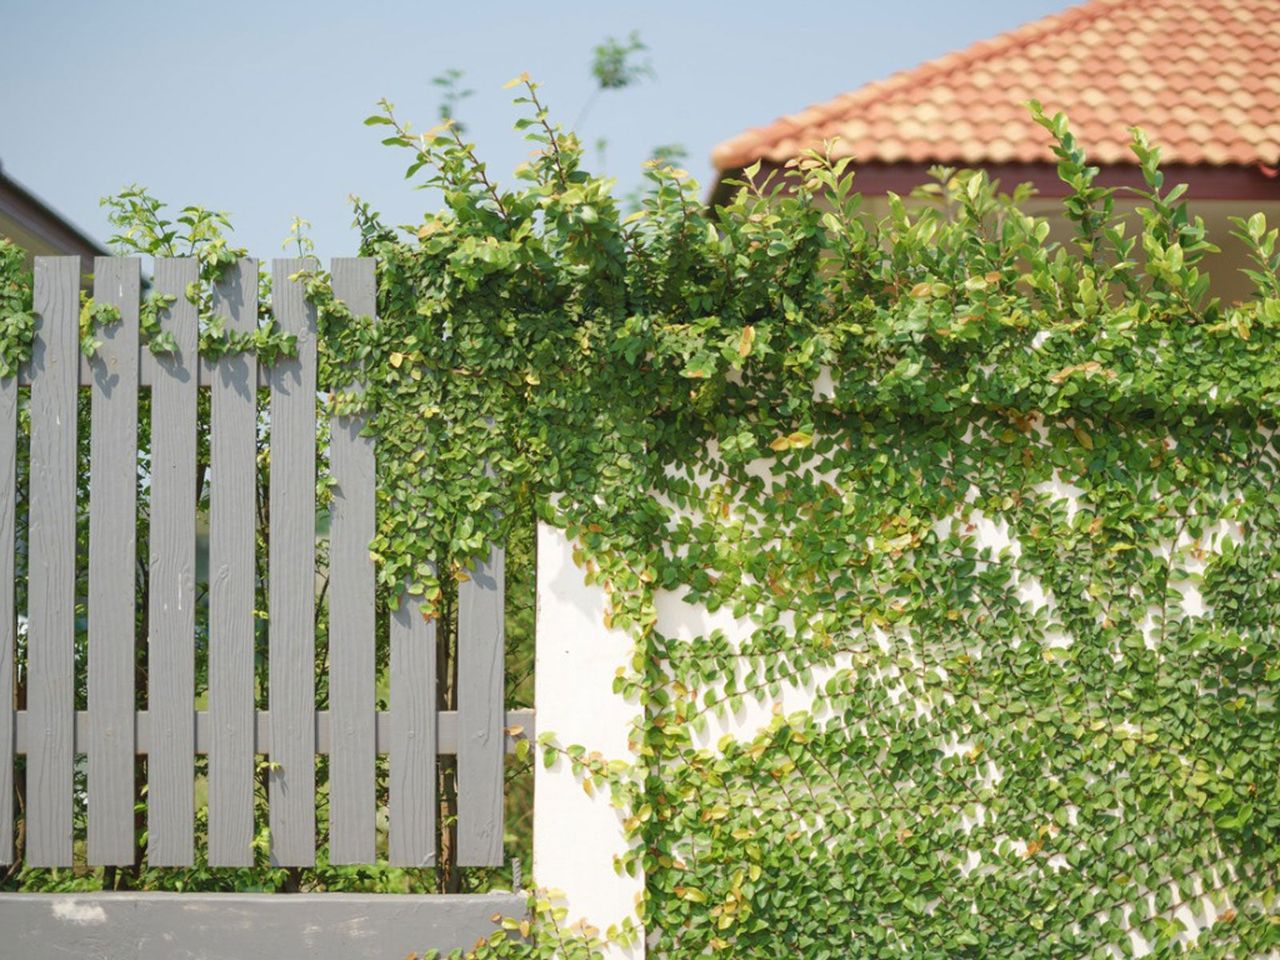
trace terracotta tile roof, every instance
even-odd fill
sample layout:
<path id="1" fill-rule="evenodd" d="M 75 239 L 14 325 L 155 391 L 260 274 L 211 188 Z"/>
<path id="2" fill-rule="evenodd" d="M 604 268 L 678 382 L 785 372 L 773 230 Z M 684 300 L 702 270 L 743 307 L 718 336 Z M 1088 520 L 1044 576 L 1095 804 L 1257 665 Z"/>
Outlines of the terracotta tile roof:
<path id="1" fill-rule="evenodd" d="M 729 140 L 713 150 L 713 162 L 722 170 L 745 166 L 759 159 L 780 162 L 838 136 L 835 152 L 867 162 L 938 162 L 967 164 L 1053 161 L 1046 132 L 1031 120 L 1025 101 L 1039 98 L 1048 113 L 1064 110 L 1092 161 L 1107 164 L 1131 163 L 1128 127 L 1139 124 L 1162 149 L 1164 162 L 1212 165 L 1275 165 L 1280 159 L 1280 0 L 1094 0 L 876 82 Z"/>

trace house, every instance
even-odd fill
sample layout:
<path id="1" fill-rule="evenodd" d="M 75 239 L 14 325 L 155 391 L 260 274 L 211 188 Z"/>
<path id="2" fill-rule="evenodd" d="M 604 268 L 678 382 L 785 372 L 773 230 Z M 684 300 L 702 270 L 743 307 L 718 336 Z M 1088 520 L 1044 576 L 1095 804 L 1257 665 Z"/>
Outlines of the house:
<path id="1" fill-rule="evenodd" d="M 1130 126 L 1140 126 L 1161 149 L 1167 187 L 1187 182 L 1192 212 L 1204 217 L 1210 236 L 1224 251 L 1208 261 L 1216 293 L 1229 300 L 1245 297 L 1252 287 L 1235 269 L 1244 265 L 1244 248 L 1229 236 L 1229 218 L 1264 211 L 1271 225 L 1280 225 L 1280 3 L 1275 0 L 1094 0 L 836 97 L 721 143 L 712 154 L 720 177 L 711 200 L 722 201 L 730 190 L 724 183 L 758 160 L 762 179 L 805 150 L 838 137 L 833 153 L 853 156 L 858 188 L 869 199 L 890 191 L 903 195 L 928 179 L 928 169 L 935 164 L 984 168 L 1007 189 L 1021 182 L 1032 182 L 1039 194 L 1029 211 L 1054 215 L 1065 190 L 1057 175 L 1048 135 L 1031 117 L 1025 102 L 1040 99 L 1048 113 L 1064 111 L 1091 161 L 1100 168 L 1099 185 L 1141 185 L 1141 173 L 1128 147 Z M 1055 237 L 1070 235 L 1059 217 L 1052 217 Z M 1117 208 L 1136 205 L 1119 196 Z"/>
<path id="2" fill-rule="evenodd" d="M 29 190 L 8 176 L 0 165 L 0 236 L 9 239 L 28 252 L 28 258 L 37 255 L 77 255 L 83 258 L 108 255 L 105 248 L 67 220 Z M 90 260 L 83 260 L 83 269 L 87 271 L 93 267 Z"/>

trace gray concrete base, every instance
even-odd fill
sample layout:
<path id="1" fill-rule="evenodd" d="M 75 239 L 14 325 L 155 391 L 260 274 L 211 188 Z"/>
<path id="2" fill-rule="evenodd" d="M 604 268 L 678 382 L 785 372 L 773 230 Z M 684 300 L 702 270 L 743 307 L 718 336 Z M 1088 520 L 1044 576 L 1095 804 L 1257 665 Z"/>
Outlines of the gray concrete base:
<path id="1" fill-rule="evenodd" d="M 124 893 L 62 894 L 0 893 L 0 960 L 296 960 L 401 960 L 411 953 L 469 947 L 496 928 L 492 916 L 524 917 L 527 903 L 523 895 L 506 893 L 438 896 L 327 893 L 303 894 Z"/>

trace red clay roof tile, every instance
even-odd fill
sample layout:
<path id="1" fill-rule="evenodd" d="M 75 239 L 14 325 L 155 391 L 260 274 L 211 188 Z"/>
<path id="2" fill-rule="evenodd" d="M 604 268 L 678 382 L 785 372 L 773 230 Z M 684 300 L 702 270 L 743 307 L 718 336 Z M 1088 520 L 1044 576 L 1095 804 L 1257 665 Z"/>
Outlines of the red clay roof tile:
<path id="1" fill-rule="evenodd" d="M 713 162 L 722 170 L 745 166 L 759 159 L 780 162 L 837 137 L 833 152 L 867 161 L 966 162 L 1053 161 L 1047 134 L 1032 120 L 1024 102 L 1033 94 L 1051 112 L 1063 109 L 1092 158 L 1105 163 L 1133 163 L 1127 146 L 1130 126 L 1140 125 L 1161 149 L 1165 162 L 1276 166 L 1280 158 L 1280 0 L 1094 0 L 868 85 L 724 142 L 713 151 Z"/>

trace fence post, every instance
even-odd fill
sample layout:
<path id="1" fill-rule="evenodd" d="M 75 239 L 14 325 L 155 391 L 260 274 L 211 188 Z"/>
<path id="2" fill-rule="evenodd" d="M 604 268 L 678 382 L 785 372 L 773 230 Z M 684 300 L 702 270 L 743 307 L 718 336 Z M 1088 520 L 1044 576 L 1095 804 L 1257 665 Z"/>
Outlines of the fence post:
<path id="1" fill-rule="evenodd" d="M 256 450 L 258 362 L 255 353 L 241 353 L 221 359 L 212 378 L 210 443 L 212 484 L 210 492 L 208 710 L 212 734 L 208 764 L 208 858 L 211 866 L 252 866 L 254 825 L 255 537 L 257 489 Z M 230 332 L 252 332 L 258 324 L 258 261 L 243 258 L 214 286 L 214 311 Z"/>
<path id="2" fill-rule="evenodd" d="M 79 257 L 37 257 L 34 275 L 34 309 L 38 323 L 31 361 L 32 385 L 30 402 L 29 605 L 27 664 L 29 722 L 39 733 L 37 748 L 27 753 L 26 863 L 34 867 L 73 865 L 73 796 L 75 693 L 76 510 L 77 438 Z"/>
<path id="3" fill-rule="evenodd" d="M 335 485 L 330 509 L 329 664 L 330 732 L 329 783 L 330 798 L 329 863 L 373 863 L 376 859 L 376 656 L 375 569 L 368 550 L 376 528 L 375 503 L 375 453 L 373 437 L 361 435 L 367 424 L 366 416 L 335 416 L 331 417 L 330 470 Z M 372 258 L 335 258 L 331 268 L 333 292 L 357 316 L 376 316 L 376 266 Z M 326 384 L 332 389 L 346 385 Z"/>
<path id="4" fill-rule="evenodd" d="M 536 702 L 539 732 L 550 731 L 562 747 L 577 743 L 610 759 L 635 760 L 628 748 L 628 736 L 640 707 L 611 692 L 617 669 L 629 662 L 633 641 L 624 631 L 606 629 L 603 623 L 605 601 L 602 589 L 584 584 L 583 573 L 572 561 L 572 545 L 560 530 L 539 522 L 537 538 Z M 644 877 L 615 873 L 614 857 L 628 849 L 622 825 L 623 812 L 612 808 L 607 790 L 588 797 L 566 763 L 560 761 L 548 770 L 539 758 L 535 765 L 533 880 L 537 887 L 564 891 L 570 924 L 581 918 L 603 931 L 635 914 L 637 899 L 644 890 Z M 608 956 L 636 960 L 644 955 L 643 937 L 629 947 L 615 947 Z"/>
<path id="5" fill-rule="evenodd" d="M 268 808 L 273 866 L 314 866 L 316 838 L 315 809 L 315 526 L 317 326 L 316 307 L 305 299 L 302 280 L 291 278 L 300 271 L 315 268 L 314 260 L 300 259 L 273 259 L 272 312 L 281 330 L 297 336 L 295 357 L 276 361 L 270 368 L 271 471 L 269 480 L 268 641 L 269 701 L 272 718 L 271 768 Z"/>
<path id="6" fill-rule="evenodd" d="M 174 298 L 163 314 L 164 329 L 172 335 L 174 350 L 157 358 L 152 390 L 152 405 L 149 556 L 147 575 L 149 579 L 148 706 L 154 721 L 147 764 L 148 863 L 154 866 L 190 866 L 194 861 L 194 696 L 195 660 L 196 498 L 198 435 L 198 309 L 184 295 L 188 285 L 198 280 L 197 263 L 191 259 L 157 259 L 155 266 L 156 292 Z"/>

